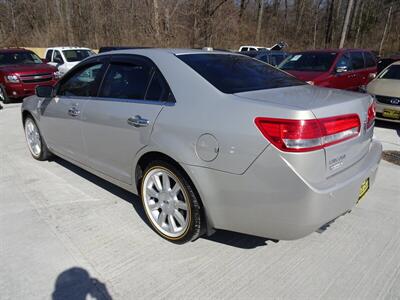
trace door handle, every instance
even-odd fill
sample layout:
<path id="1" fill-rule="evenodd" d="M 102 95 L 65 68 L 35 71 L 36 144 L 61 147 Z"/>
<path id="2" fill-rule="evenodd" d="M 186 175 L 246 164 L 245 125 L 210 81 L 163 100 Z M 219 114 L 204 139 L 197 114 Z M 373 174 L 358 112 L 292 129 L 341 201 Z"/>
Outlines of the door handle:
<path id="1" fill-rule="evenodd" d="M 80 112 L 81 111 L 76 108 L 76 107 L 72 107 L 68 109 L 68 114 L 71 116 L 75 117 L 79 116 Z"/>
<path id="2" fill-rule="evenodd" d="M 149 125 L 149 120 L 143 118 L 139 115 L 134 116 L 136 117 L 132 117 L 128 118 L 127 123 L 132 126 L 137 127 L 145 127 Z"/>

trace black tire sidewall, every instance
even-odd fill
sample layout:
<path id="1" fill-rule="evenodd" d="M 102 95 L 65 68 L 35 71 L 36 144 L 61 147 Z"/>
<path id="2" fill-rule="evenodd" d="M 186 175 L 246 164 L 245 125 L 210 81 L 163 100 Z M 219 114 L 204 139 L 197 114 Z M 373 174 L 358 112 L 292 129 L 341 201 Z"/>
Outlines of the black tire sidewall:
<path id="1" fill-rule="evenodd" d="M 140 190 L 139 192 L 144 210 L 149 224 L 150 224 L 152 229 L 159 235 L 165 239 L 171 242 L 178 244 L 182 244 L 196 239 L 200 236 L 202 222 L 201 217 L 201 208 L 199 200 L 191 184 L 187 179 L 185 174 L 182 174 L 182 172 L 172 164 L 162 161 L 154 161 L 148 165 L 144 172 L 144 176 L 140 182 Z M 163 169 L 175 175 L 183 189 L 189 203 L 190 209 L 190 222 L 188 227 L 185 232 L 181 235 L 177 237 L 170 237 L 161 232 L 156 228 L 151 220 L 145 207 L 144 199 L 143 194 L 143 189 L 144 179 L 150 171 L 157 168 Z"/>

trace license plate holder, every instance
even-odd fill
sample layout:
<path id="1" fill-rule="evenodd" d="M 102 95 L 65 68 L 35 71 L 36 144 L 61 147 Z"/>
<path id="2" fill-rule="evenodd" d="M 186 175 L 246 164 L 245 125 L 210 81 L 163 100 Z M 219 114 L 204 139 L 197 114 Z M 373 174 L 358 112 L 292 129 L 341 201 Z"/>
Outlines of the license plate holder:
<path id="1" fill-rule="evenodd" d="M 383 117 L 391 119 L 400 120 L 400 110 L 390 109 L 384 109 L 382 115 Z"/>
<path id="2" fill-rule="evenodd" d="M 369 178 L 368 178 L 362 182 L 359 190 L 358 200 L 357 202 L 358 204 L 365 195 L 369 189 L 370 183 Z"/>

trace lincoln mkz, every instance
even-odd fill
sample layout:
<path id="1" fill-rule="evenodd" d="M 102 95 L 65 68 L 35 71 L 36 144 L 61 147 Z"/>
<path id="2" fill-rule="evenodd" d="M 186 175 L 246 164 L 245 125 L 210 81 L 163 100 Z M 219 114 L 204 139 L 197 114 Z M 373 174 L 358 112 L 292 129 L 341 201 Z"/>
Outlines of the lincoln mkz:
<path id="1" fill-rule="evenodd" d="M 370 95 L 312 86 L 260 61 L 238 54 L 217 51 L 156 49 L 135 49 L 109 52 L 84 60 L 67 73 L 54 87 L 46 86 L 38 87 L 35 95 L 25 99 L 22 106 L 22 119 L 29 149 L 34 159 L 47 160 L 52 153 L 140 196 L 147 217 L 154 231 L 167 240 L 179 243 L 195 240 L 201 235 L 213 233 L 216 228 L 275 239 L 297 239 L 312 233 L 323 225 L 352 209 L 373 184 L 381 157 L 382 145 L 373 138 L 375 111 L 374 99 Z"/>

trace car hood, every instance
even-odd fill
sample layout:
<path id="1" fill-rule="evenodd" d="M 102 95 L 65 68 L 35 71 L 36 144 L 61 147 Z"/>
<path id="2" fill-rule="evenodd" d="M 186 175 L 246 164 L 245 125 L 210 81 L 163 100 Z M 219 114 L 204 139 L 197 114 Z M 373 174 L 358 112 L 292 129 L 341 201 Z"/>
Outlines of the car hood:
<path id="1" fill-rule="evenodd" d="M 58 70 L 54 67 L 44 63 L 42 64 L 35 64 L 15 65 L 10 65 L 0 66 L 0 71 L 6 73 L 11 73 L 19 75 L 27 75 L 41 73 L 52 73 Z"/>
<path id="2" fill-rule="evenodd" d="M 400 97 L 400 80 L 388 79 L 375 79 L 368 84 L 367 89 L 368 93 L 385 96 Z"/>
<path id="3" fill-rule="evenodd" d="M 323 72 L 315 72 L 301 71 L 287 70 L 286 72 L 292 75 L 301 80 L 306 81 L 313 81 L 315 80 L 323 74 L 325 73 Z"/>

